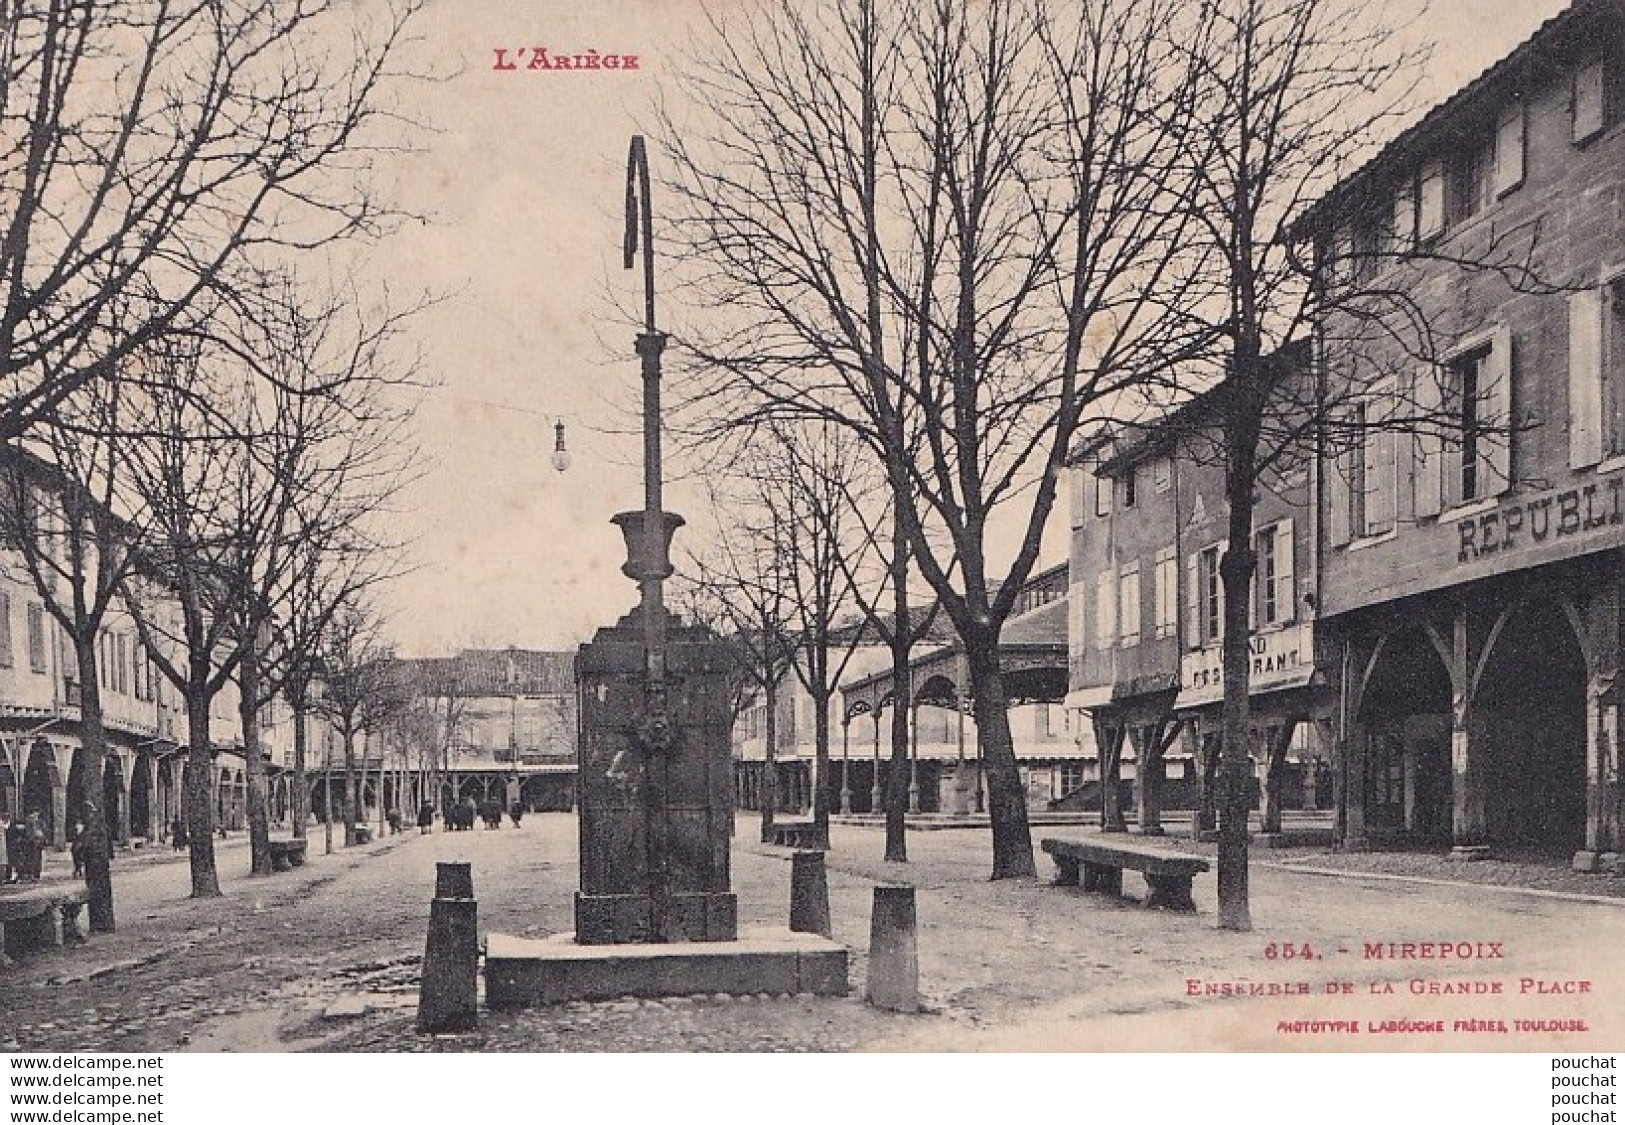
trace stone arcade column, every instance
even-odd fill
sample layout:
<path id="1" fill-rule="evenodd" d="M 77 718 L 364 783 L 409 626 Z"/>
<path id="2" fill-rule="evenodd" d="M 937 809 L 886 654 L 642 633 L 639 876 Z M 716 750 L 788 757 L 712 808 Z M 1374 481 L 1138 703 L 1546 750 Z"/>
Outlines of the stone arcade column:
<path id="1" fill-rule="evenodd" d="M 68 822 L 67 781 L 70 774 L 73 748 L 52 743 L 47 750 L 53 756 L 55 768 L 52 775 L 51 804 L 50 846 L 58 850 L 66 849 L 67 843 L 66 831 Z"/>
<path id="2" fill-rule="evenodd" d="M 885 810 L 881 776 L 881 742 L 880 738 L 881 708 L 877 706 L 872 713 L 873 725 L 873 772 L 870 792 L 871 814 L 883 814 Z"/>
<path id="3" fill-rule="evenodd" d="M 1122 833 L 1127 831 L 1121 803 L 1120 785 L 1122 749 L 1126 731 L 1122 723 L 1109 721 L 1097 711 L 1093 718 L 1097 746 L 1100 758 L 1101 814 L 1101 831 L 1105 833 Z"/>
<path id="4" fill-rule="evenodd" d="M 1592 677 L 1588 683 L 1587 704 L 1586 824 L 1584 850 L 1576 859 L 1576 866 L 1594 864 L 1596 854 L 1620 850 L 1619 826 L 1616 818 L 1618 795 L 1618 707 L 1614 700 L 1614 682 L 1611 676 L 1607 678 Z"/>
<path id="5" fill-rule="evenodd" d="M 1136 756 L 1136 776 L 1135 789 L 1138 830 L 1141 835 L 1158 836 L 1165 834 L 1161 818 L 1163 785 L 1165 778 L 1165 754 L 1173 736 L 1178 735 L 1178 725 L 1175 721 L 1172 736 L 1167 729 L 1167 724 L 1160 723 L 1131 729 L 1130 733 Z"/>

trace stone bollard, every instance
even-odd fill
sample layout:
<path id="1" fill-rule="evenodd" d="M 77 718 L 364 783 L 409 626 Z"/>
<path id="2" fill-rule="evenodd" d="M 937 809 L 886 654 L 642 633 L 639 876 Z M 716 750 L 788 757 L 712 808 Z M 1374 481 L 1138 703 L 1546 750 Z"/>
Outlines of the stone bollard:
<path id="1" fill-rule="evenodd" d="M 867 1001 L 878 1008 L 907 1013 L 919 1012 L 915 893 L 913 886 L 875 886 L 874 894 L 867 978 Z"/>
<path id="2" fill-rule="evenodd" d="M 439 863 L 425 953 L 422 964 L 417 1029 L 421 1032 L 471 1031 L 477 1024 L 478 938 L 477 923 L 477 904 L 474 898 L 470 863 Z"/>
<path id="3" fill-rule="evenodd" d="M 790 919 L 790 929 L 795 932 L 813 933 L 827 938 L 831 936 L 832 928 L 824 853 L 820 851 L 795 851 L 792 856 Z"/>

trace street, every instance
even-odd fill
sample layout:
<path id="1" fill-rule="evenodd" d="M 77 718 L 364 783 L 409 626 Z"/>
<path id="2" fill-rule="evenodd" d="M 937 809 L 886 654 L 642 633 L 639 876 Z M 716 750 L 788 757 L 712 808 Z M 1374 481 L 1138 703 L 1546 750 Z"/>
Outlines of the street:
<path id="1" fill-rule="evenodd" d="M 5 1051 L 594 1050 L 766 1051 L 771 1050 L 1145 1049 L 1618 1050 L 1625 1039 L 1616 951 L 1625 944 L 1625 902 L 1387 877 L 1330 875 L 1325 856 L 1254 855 L 1252 934 L 1216 930 L 1212 874 L 1197 879 L 1195 916 L 1171 914 L 1033 881 L 989 882 L 987 833 L 971 830 L 914 833 L 907 866 L 882 863 L 878 831 L 837 826 L 828 862 L 835 937 L 852 950 L 853 994 L 848 998 L 772 997 L 625 1000 L 516 1012 L 482 1012 L 480 1029 L 464 1035 L 420 1036 L 414 1030 L 417 974 L 438 860 L 471 861 L 482 931 L 535 936 L 570 928 L 577 875 L 574 816 L 532 815 L 519 830 L 407 833 L 323 857 L 318 830 L 307 867 L 251 879 L 240 839 L 220 848 L 223 898 L 191 901 L 184 859 L 169 853 L 116 860 L 119 932 L 36 955 L 0 973 Z M 922 1015 L 875 1012 L 862 1001 L 871 890 L 879 879 L 917 886 Z M 786 923 L 790 853 L 756 844 L 754 821 L 741 818 L 733 845 L 741 926 Z"/>

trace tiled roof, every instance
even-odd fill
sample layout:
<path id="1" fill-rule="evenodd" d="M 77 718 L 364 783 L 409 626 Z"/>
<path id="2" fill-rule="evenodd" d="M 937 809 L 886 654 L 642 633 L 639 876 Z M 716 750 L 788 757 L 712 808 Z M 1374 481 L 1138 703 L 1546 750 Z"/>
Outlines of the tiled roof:
<path id="1" fill-rule="evenodd" d="M 1000 634 L 1001 646 L 1032 645 L 1058 645 L 1064 648 L 1068 645 L 1068 599 L 1064 596 L 1043 604 L 1023 614 L 1009 619 Z"/>
<path id="2" fill-rule="evenodd" d="M 1448 121 L 1490 88 L 1515 76 L 1520 70 L 1541 60 L 1566 37 L 1575 36 L 1590 19 L 1620 19 L 1625 5 L 1621 0 L 1577 0 L 1545 21 L 1523 42 L 1386 144 L 1371 160 L 1343 179 L 1311 206 L 1295 227 L 1314 224 L 1322 211 L 1392 164 L 1412 157 L 1429 143 Z"/>
<path id="3" fill-rule="evenodd" d="M 567 695 L 575 692 L 574 653 L 509 648 L 505 649 L 466 649 L 455 656 L 443 658 L 421 658 L 410 661 L 431 691 L 435 685 L 451 683 L 461 696 Z"/>

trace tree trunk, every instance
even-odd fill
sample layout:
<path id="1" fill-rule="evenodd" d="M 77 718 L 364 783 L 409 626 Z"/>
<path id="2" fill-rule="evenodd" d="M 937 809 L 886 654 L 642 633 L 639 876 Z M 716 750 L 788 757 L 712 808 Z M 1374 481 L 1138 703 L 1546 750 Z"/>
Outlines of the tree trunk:
<path id="1" fill-rule="evenodd" d="M 214 824 L 212 792 L 213 750 L 210 734 L 209 698 L 202 689 L 194 686 L 185 693 L 188 728 L 188 774 L 185 797 L 186 818 L 189 837 L 189 854 L 192 889 L 191 898 L 217 897 L 221 894 L 216 867 L 213 842 Z"/>
<path id="2" fill-rule="evenodd" d="M 889 579 L 893 593 L 892 687 L 891 770 L 886 795 L 885 861 L 907 862 L 907 781 L 909 742 L 909 715 L 911 688 L 909 664 L 913 635 L 908 588 L 909 542 L 896 506 L 908 499 L 905 491 L 895 489 L 893 499 L 893 539 Z"/>
<path id="3" fill-rule="evenodd" d="M 240 689 L 239 713 L 244 749 L 251 859 L 251 873 L 255 875 L 269 875 L 273 873 L 269 845 L 269 827 L 267 809 L 265 768 L 259 734 L 258 710 L 259 676 L 257 640 L 250 640 L 241 658 L 239 672 Z"/>
<path id="4" fill-rule="evenodd" d="M 294 707 L 294 737 L 292 767 L 292 792 L 290 801 L 293 839 L 300 840 L 306 839 L 309 800 L 307 770 L 308 732 L 306 728 L 307 714 L 302 705 Z"/>
<path id="5" fill-rule="evenodd" d="M 343 806 L 344 828 L 344 843 L 347 848 L 356 844 L 356 831 L 358 812 L 357 774 L 354 741 L 354 731 L 347 725 L 343 732 L 343 750 L 346 787 Z"/>
<path id="6" fill-rule="evenodd" d="M 111 829 L 107 822 L 105 802 L 102 798 L 107 757 L 105 732 L 97 676 L 94 634 L 74 637 L 75 658 L 81 685 L 82 771 L 85 778 L 80 843 L 84 856 L 84 872 L 89 896 L 88 919 L 90 932 L 99 934 L 115 932 L 116 926 L 111 866 Z"/>
<path id="7" fill-rule="evenodd" d="M 777 678 L 770 666 L 765 687 L 764 760 L 760 791 L 761 840 L 765 843 L 771 842 L 777 799 Z"/>
<path id="8" fill-rule="evenodd" d="M 323 770 L 324 792 L 324 813 L 323 817 L 324 835 L 324 854 L 331 855 L 333 850 L 333 821 L 334 811 L 331 790 L 332 775 L 331 744 L 324 732 L 324 753 Z"/>
<path id="9" fill-rule="evenodd" d="M 906 817 L 908 812 L 910 771 L 909 744 L 912 700 L 908 645 L 901 641 L 893 645 L 890 764 L 886 787 L 886 835 L 884 860 L 892 862 L 908 862 Z"/>
<path id="10" fill-rule="evenodd" d="M 821 697 L 814 694 L 814 715 L 815 746 L 814 777 L 812 800 L 812 815 L 815 827 L 814 831 L 820 848 L 829 849 L 830 837 L 828 786 L 830 759 L 829 749 L 830 729 L 828 710 L 830 697 L 827 693 Z"/>
<path id="11" fill-rule="evenodd" d="M 1218 874 L 1219 926 L 1226 930 L 1251 931 L 1248 878 L 1249 848 L 1248 830 L 1251 763 L 1250 744 L 1250 587 L 1254 563 L 1252 547 L 1252 464 L 1239 464 L 1233 450 L 1228 468 L 1231 477 L 1228 545 L 1220 564 L 1224 596 L 1222 655 L 1223 694 L 1220 756 Z"/>
<path id="12" fill-rule="evenodd" d="M 981 628 L 964 640 L 971 681 L 980 745 L 987 773 L 989 811 L 993 848 L 993 879 L 1036 877 L 1025 795 L 1017 766 L 999 662 L 997 633 Z"/>

